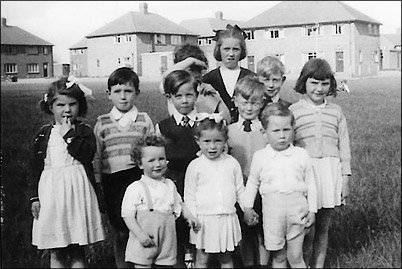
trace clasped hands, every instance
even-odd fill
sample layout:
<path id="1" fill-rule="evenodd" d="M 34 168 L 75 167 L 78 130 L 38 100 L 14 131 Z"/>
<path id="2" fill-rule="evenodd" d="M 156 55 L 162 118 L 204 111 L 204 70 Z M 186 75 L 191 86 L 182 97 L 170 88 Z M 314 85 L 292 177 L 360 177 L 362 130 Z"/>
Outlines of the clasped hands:
<path id="1" fill-rule="evenodd" d="M 245 223 L 249 226 L 254 226 L 258 224 L 259 220 L 259 215 L 255 212 L 253 208 L 244 208 L 244 215 L 243 219 Z"/>

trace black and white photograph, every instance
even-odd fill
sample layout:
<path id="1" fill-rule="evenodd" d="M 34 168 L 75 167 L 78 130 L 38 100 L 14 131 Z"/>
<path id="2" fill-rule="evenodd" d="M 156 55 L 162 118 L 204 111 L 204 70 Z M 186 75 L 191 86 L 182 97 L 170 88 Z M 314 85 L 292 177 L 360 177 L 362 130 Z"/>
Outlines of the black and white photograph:
<path id="1" fill-rule="evenodd" d="M 1 268 L 401 268 L 401 1 L 1 1 Z"/>

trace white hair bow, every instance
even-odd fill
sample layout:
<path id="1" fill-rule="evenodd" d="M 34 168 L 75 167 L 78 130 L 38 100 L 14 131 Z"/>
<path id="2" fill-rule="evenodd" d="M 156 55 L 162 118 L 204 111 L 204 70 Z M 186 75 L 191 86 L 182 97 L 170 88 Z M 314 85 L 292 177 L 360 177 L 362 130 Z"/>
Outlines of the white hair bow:
<path id="1" fill-rule="evenodd" d="M 214 122 L 216 123 L 220 123 L 223 119 L 224 125 L 225 123 L 223 116 L 222 117 L 221 113 L 213 113 L 211 114 L 203 112 L 204 113 L 197 113 L 195 117 L 195 120 L 198 122 L 203 121 L 201 120 L 208 119 L 216 121 Z"/>
<path id="2" fill-rule="evenodd" d="M 85 96 L 89 96 L 93 98 L 92 95 L 92 90 L 80 83 L 78 81 L 74 76 L 70 75 L 67 80 L 66 85 L 66 89 L 67 89 L 71 87 L 75 84 L 77 84 L 84 94 Z"/>

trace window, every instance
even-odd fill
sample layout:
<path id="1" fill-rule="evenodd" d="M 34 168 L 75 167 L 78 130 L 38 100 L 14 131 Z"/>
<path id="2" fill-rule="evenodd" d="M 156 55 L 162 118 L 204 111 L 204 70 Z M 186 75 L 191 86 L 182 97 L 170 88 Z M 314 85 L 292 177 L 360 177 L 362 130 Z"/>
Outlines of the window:
<path id="1" fill-rule="evenodd" d="M 125 41 L 128 42 L 132 42 L 132 38 L 133 40 L 132 35 L 130 35 L 126 34 L 125 37 Z"/>
<path id="2" fill-rule="evenodd" d="M 251 40 L 255 39 L 254 38 L 254 31 L 247 30 L 249 31 L 244 31 L 246 35 L 246 39 Z"/>
<path id="3" fill-rule="evenodd" d="M 363 61 L 363 52 L 361 51 L 359 51 L 359 62 L 362 63 Z"/>
<path id="4" fill-rule="evenodd" d="M 8 54 L 17 54 L 17 50 L 16 47 L 10 46 L 6 46 L 5 49 L 5 53 Z"/>
<path id="5" fill-rule="evenodd" d="M 333 24 L 333 34 L 336 35 L 341 35 L 343 32 L 343 25 L 341 24 Z"/>
<path id="6" fill-rule="evenodd" d="M 283 29 L 265 29 L 265 34 L 264 32 L 265 39 L 273 39 L 282 38 L 283 36 Z"/>
<path id="7" fill-rule="evenodd" d="M 171 38 L 171 43 L 172 45 L 176 45 L 181 44 L 181 36 L 177 35 L 172 35 Z"/>
<path id="8" fill-rule="evenodd" d="M 307 54 L 308 61 L 309 60 L 313 58 L 316 58 L 317 57 L 317 53 L 315 52 L 311 52 Z"/>
<path id="9" fill-rule="evenodd" d="M 17 66 L 17 64 L 5 64 L 4 67 L 5 73 L 8 74 L 14 74 L 18 73 Z"/>
<path id="10" fill-rule="evenodd" d="M 202 43 L 203 40 L 202 39 L 198 39 L 198 45 L 201 46 L 203 42 Z"/>
<path id="11" fill-rule="evenodd" d="M 96 61 L 96 66 L 99 67 L 100 67 L 100 60 L 98 58 Z"/>
<path id="12" fill-rule="evenodd" d="M 165 35 L 163 34 L 156 34 L 154 35 L 155 39 L 155 44 L 158 45 L 164 45 L 166 44 Z"/>
<path id="13" fill-rule="evenodd" d="M 71 54 L 74 55 L 78 54 L 77 53 L 77 51 L 78 50 L 75 49 L 71 50 Z"/>
<path id="14" fill-rule="evenodd" d="M 44 55 L 49 54 L 49 50 L 50 52 L 49 47 L 43 47 L 43 54 L 46 54 Z"/>
<path id="15" fill-rule="evenodd" d="M 368 24 L 368 29 L 369 35 L 372 35 L 373 34 L 372 29 L 372 25 L 370 24 Z"/>
<path id="16" fill-rule="evenodd" d="M 121 59 L 119 58 L 117 58 L 117 63 L 120 64 L 121 63 Z"/>
<path id="17" fill-rule="evenodd" d="M 84 49 L 79 49 L 78 52 L 80 54 L 84 54 Z"/>
<path id="18" fill-rule="evenodd" d="M 320 34 L 320 27 L 317 23 L 317 25 L 310 26 L 306 26 L 304 29 L 306 30 L 304 32 L 305 36 L 319 36 Z"/>
<path id="19" fill-rule="evenodd" d="M 28 46 L 27 51 L 28 54 L 39 54 L 39 51 L 37 46 Z"/>
<path id="20" fill-rule="evenodd" d="M 37 64 L 27 64 L 27 72 L 30 73 L 39 73 L 39 65 Z"/>
<path id="21" fill-rule="evenodd" d="M 74 71 L 79 70 L 79 64 L 73 64 L 73 69 Z"/>
<path id="22" fill-rule="evenodd" d="M 206 40 L 206 44 L 210 45 L 211 43 L 212 45 L 213 38 L 207 38 Z"/>
<path id="23" fill-rule="evenodd" d="M 116 35 L 118 36 L 115 36 L 115 43 L 121 43 L 121 39 L 122 39 L 120 35 Z"/>

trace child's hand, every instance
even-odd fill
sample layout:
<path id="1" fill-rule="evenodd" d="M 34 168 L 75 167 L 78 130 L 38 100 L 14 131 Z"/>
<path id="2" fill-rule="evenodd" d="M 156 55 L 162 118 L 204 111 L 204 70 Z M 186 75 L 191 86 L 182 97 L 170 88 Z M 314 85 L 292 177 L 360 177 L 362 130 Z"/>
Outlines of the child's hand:
<path id="1" fill-rule="evenodd" d="M 143 247 L 148 248 L 146 247 L 151 247 L 155 246 L 155 243 L 153 239 L 154 239 L 153 235 L 150 235 L 144 232 L 138 237 L 139 241 Z"/>
<path id="2" fill-rule="evenodd" d="M 60 133 L 63 137 L 73 126 L 71 121 L 71 117 L 67 116 L 65 117 L 62 118 L 62 119 L 60 131 Z"/>
<path id="3" fill-rule="evenodd" d="M 254 226 L 258 224 L 259 220 L 259 215 L 253 210 L 255 209 L 249 208 L 244 208 L 244 222 L 249 226 Z"/>
<path id="4" fill-rule="evenodd" d="M 38 219 L 40 210 L 40 202 L 38 201 L 36 201 L 32 203 L 31 206 L 31 210 L 32 214 L 35 219 Z"/>
<path id="5" fill-rule="evenodd" d="M 199 94 L 202 95 L 206 96 L 209 95 L 214 96 L 217 92 L 213 87 L 212 85 L 205 83 L 203 83 L 202 85 L 202 89 L 201 87 L 200 90 Z"/>
<path id="6" fill-rule="evenodd" d="M 314 224 L 315 220 L 315 213 L 313 212 L 309 212 L 306 217 L 306 226 L 304 227 L 309 228 Z"/>
<path id="7" fill-rule="evenodd" d="M 349 183 L 350 175 L 343 175 L 342 177 L 343 181 L 342 186 L 341 203 L 344 204 L 346 204 L 346 200 L 349 196 L 350 192 L 349 187 Z"/>
<path id="8" fill-rule="evenodd" d="M 190 228 L 191 228 L 196 232 L 198 232 L 201 228 L 201 224 L 199 220 L 197 219 L 199 218 L 192 217 L 188 219 L 187 222 Z"/>

